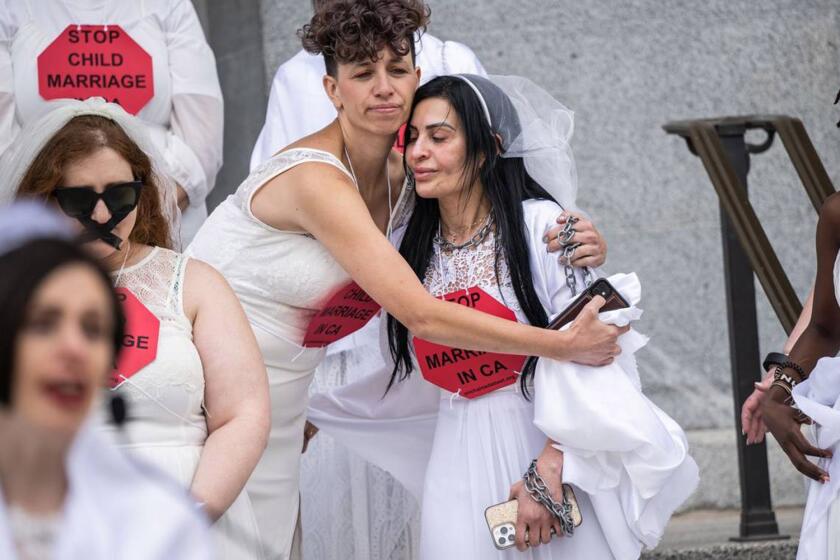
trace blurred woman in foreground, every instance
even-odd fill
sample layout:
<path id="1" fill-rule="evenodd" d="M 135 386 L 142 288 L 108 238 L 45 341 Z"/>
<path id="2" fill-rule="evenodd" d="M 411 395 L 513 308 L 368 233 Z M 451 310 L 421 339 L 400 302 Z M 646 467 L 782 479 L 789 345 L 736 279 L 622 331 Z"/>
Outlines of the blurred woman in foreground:
<path id="1" fill-rule="evenodd" d="M 185 493 L 148 474 L 102 440 L 87 421 L 115 360 L 123 329 L 123 317 L 107 273 L 76 245 L 55 235 L 62 230 L 57 218 L 39 206 L 19 206 L 0 209 L 0 426 L 0 558 L 65 559 L 130 559 L 209 558 L 209 540 L 203 521 Z"/>

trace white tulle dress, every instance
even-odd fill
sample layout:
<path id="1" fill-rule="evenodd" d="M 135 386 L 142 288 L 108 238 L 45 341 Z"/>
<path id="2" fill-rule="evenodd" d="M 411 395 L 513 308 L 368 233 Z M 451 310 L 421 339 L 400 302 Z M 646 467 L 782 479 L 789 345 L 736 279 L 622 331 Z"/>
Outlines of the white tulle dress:
<path id="1" fill-rule="evenodd" d="M 534 379 L 533 402 L 525 399 L 514 384 L 473 399 L 465 399 L 426 382 L 417 370 L 382 398 L 391 370 L 384 360 L 379 369 L 354 384 L 311 398 L 309 420 L 368 460 L 388 470 L 422 501 L 420 560 L 503 559 L 561 560 L 570 558 L 637 559 L 643 548 L 655 546 L 672 512 L 691 494 L 698 481 L 697 467 L 689 455 L 686 439 L 678 425 L 642 395 L 633 354 L 647 339 L 632 331 L 622 336 L 623 358 L 610 366 L 594 368 L 540 359 Z M 495 549 L 483 512 L 488 506 L 507 500 L 510 489 L 544 446 L 549 435 L 565 452 L 564 481 L 574 486 L 584 521 L 571 538 L 555 538 L 551 544 L 524 552 Z M 493 266 L 495 249 L 492 236 L 476 248 L 440 258 L 437 248 L 424 282 L 434 296 L 477 286 L 515 312 L 518 321 L 526 321 L 515 297 L 503 258 L 498 281 Z M 560 211 L 556 203 L 530 200 L 524 204 L 536 293 L 550 316 L 559 313 L 573 298 L 555 257 L 546 252 L 541 238 Z M 634 274 L 611 277 L 617 287 L 635 306 L 641 293 Z M 624 325 L 641 314 L 634 306 L 605 319 Z"/>
<path id="2" fill-rule="evenodd" d="M 202 363 L 192 338 L 192 325 L 183 308 L 183 285 L 188 258 L 176 252 L 156 247 L 138 263 L 122 270 L 116 279 L 117 287 L 127 288 L 161 321 L 157 357 L 153 362 L 130 377 L 115 389 L 127 400 L 128 418 L 123 433 L 103 422 L 100 427 L 110 438 L 136 458 L 156 467 L 188 488 L 191 484 L 208 434 L 203 405 L 205 383 Z M 212 527 L 216 557 L 220 560 L 249 560 L 262 557 L 256 520 L 247 492 L 243 490 L 227 511 Z"/>

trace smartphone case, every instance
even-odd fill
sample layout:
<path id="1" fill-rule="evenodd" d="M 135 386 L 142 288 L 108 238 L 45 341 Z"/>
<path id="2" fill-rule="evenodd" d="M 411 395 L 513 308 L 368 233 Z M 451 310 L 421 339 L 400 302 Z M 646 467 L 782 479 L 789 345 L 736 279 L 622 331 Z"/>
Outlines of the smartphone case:
<path id="1" fill-rule="evenodd" d="M 485 511 L 485 517 L 496 549 L 503 550 L 515 546 L 515 527 L 518 511 L 518 501 L 515 499 L 488 507 Z M 572 507 L 572 517 L 575 528 L 580 526 L 583 520 L 573 488 L 567 484 L 563 484 L 564 498 Z"/>

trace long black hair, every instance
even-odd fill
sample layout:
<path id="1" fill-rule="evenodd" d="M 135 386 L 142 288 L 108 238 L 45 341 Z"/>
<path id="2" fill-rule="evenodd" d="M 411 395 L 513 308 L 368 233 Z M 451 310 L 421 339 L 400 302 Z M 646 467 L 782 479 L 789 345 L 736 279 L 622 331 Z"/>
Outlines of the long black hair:
<path id="1" fill-rule="evenodd" d="M 441 75 L 418 89 L 414 97 L 409 123 L 417 106 L 426 99 L 439 98 L 447 101 L 460 119 L 465 134 L 466 154 L 462 178 L 465 197 L 468 197 L 475 179 L 479 179 L 490 202 L 495 226 L 495 274 L 499 281 L 499 258 L 503 255 L 508 267 L 517 300 L 531 326 L 545 327 L 548 323 L 548 317 L 534 289 L 522 205 L 522 200 L 533 199 L 555 200 L 529 176 L 521 158 L 501 158 L 496 134 L 487 121 L 481 102 L 471 87 L 460 78 Z M 417 197 L 413 213 L 409 220 L 399 250 L 419 278 L 423 281 L 433 253 L 433 245 L 440 221 L 438 200 Z M 405 379 L 414 371 L 407 328 L 389 314 L 387 320 L 389 347 L 395 365 L 388 388 L 396 381 Z M 519 377 L 523 393 L 528 399 L 528 379 L 534 374 L 532 365 Z M 515 118 L 516 112 L 506 95 L 500 95 L 501 102 L 510 105 L 504 109 L 504 113 Z M 408 146 L 410 132 L 407 126 L 404 140 Z M 519 128 L 517 123 L 508 130 Z M 406 168 L 407 177 L 411 171 Z"/>
<path id="2" fill-rule="evenodd" d="M 55 238 L 43 238 L 30 241 L 20 247 L 0 256 L 0 406 L 10 406 L 13 389 L 15 364 L 16 364 L 15 348 L 34 294 L 48 276 L 60 267 L 72 264 L 83 264 L 93 270 L 102 281 L 103 286 L 108 292 L 113 321 L 112 343 L 115 358 L 120 348 L 124 330 L 124 319 L 121 306 L 113 289 L 111 279 L 97 261 L 75 243 Z"/>

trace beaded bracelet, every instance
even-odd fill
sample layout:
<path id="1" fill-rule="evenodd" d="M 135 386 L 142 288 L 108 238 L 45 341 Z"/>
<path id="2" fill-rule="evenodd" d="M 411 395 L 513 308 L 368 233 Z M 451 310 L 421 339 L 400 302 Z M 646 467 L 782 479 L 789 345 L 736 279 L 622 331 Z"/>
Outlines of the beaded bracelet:
<path id="1" fill-rule="evenodd" d="M 786 385 L 790 390 L 797 385 L 797 381 L 789 375 L 782 372 L 781 365 L 775 369 L 774 374 L 774 383 L 782 383 Z"/>
<path id="2" fill-rule="evenodd" d="M 789 368 L 795 371 L 800 377 L 803 381 L 806 377 L 806 376 L 803 368 L 798 364 L 789 359 L 781 364 L 779 364 L 777 369 L 782 370 Z"/>
<path id="3" fill-rule="evenodd" d="M 778 387 L 782 389 L 788 394 L 791 399 L 792 397 L 792 388 L 782 381 L 779 380 L 775 380 L 771 385 L 771 387 Z"/>

